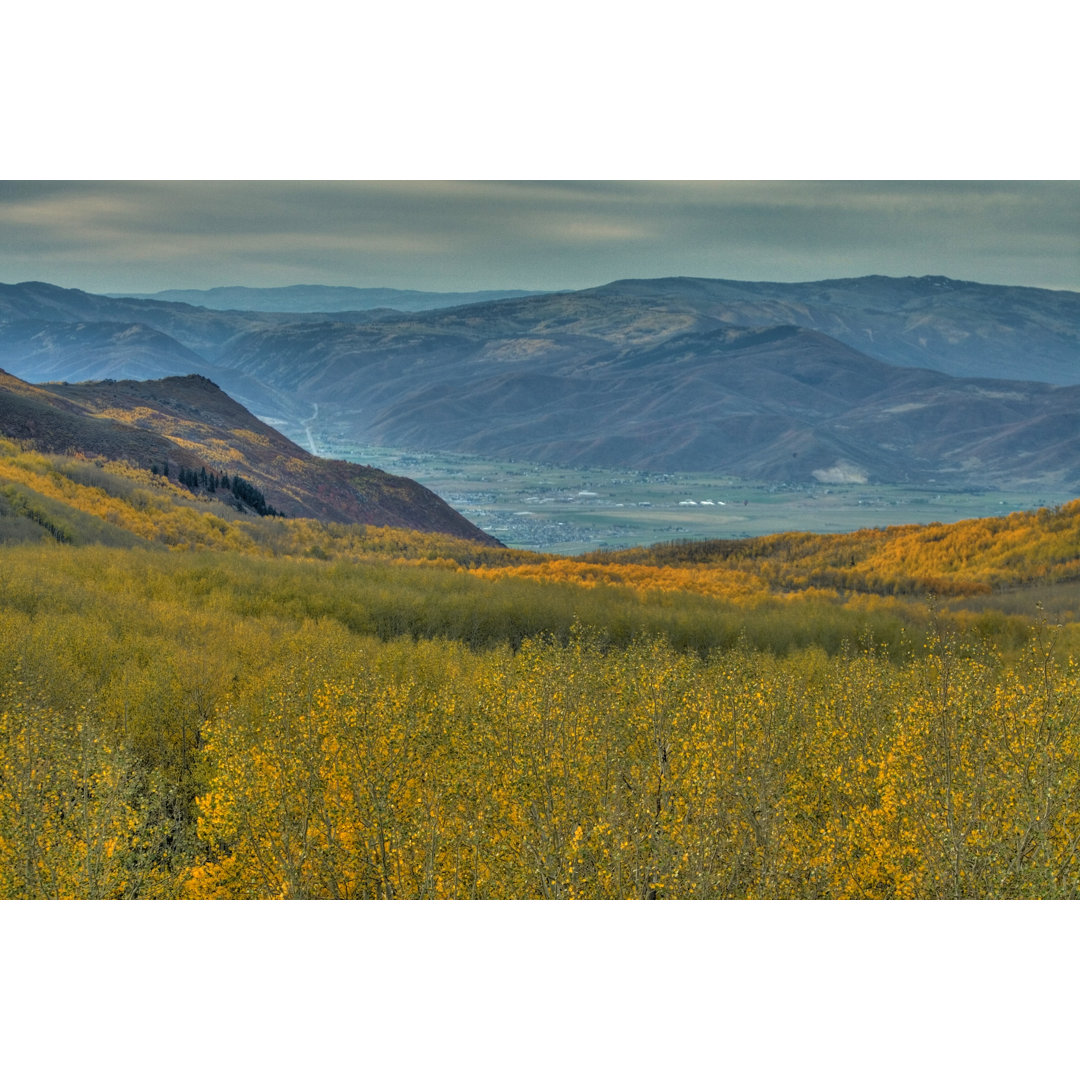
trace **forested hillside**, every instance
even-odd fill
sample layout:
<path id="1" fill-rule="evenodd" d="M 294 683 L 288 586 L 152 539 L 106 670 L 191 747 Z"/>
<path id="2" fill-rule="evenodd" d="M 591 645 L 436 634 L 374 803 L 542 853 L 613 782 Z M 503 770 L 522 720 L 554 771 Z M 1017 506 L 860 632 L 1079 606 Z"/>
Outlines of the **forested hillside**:
<path id="1" fill-rule="evenodd" d="M 350 523 L 364 523 L 447 533 L 483 543 L 497 544 L 432 492 L 412 480 L 369 467 L 316 457 L 261 421 L 207 379 L 197 375 L 142 381 L 133 380 L 31 385 L 0 371 L 0 434 L 41 451 L 90 457 L 101 463 L 134 464 L 171 483 L 155 484 L 157 490 L 179 497 L 187 491 L 219 504 L 218 509 Z"/>
<path id="2" fill-rule="evenodd" d="M 1080 892 L 1080 688 L 1075 657 L 1080 504 L 1001 519 L 823 537 L 792 534 L 749 541 L 672 546 L 568 561 L 419 532 L 234 513 L 135 466 L 41 453 L 0 443 L 0 895 L 7 897 L 316 898 L 1076 897 Z"/>

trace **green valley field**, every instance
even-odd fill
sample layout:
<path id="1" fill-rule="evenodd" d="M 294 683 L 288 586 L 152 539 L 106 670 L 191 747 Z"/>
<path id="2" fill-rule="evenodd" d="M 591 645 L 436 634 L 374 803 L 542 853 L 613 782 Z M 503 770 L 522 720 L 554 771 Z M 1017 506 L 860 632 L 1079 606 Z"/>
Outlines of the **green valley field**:
<path id="1" fill-rule="evenodd" d="M 571 555 L 608 547 L 617 548 L 684 539 L 752 537 L 791 529 L 816 532 L 838 532 L 911 523 L 950 522 L 1062 504 L 1076 497 L 1072 488 L 1030 485 L 1013 489 L 952 488 L 932 483 L 913 485 L 840 482 L 764 482 L 699 472 L 666 473 L 612 468 L 558 466 L 431 451 L 418 451 L 363 445 L 325 435 L 316 444 L 322 454 L 408 476 L 432 490 L 473 523 L 511 547 Z"/>

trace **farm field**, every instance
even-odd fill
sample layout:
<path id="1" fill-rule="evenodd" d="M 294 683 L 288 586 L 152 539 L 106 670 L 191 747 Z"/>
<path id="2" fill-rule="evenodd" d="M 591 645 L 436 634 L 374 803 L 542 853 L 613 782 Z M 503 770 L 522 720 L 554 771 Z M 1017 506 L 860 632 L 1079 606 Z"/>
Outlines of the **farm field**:
<path id="1" fill-rule="evenodd" d="M 1048 488 L 1005 491 L 955 490 L 898 485 L 757 483 L 708 473 L 663 473 L 588 467 L 577 468 L 363 445 L 323 438 L 317 443 L 320 454 L 368 465 L 409 477 L 435 491 L 463 516 L 510 547 L 566 555 L 685 539 L 735 539 L 791 530 L 834 533 L 899 524 L 944 523 L 1059 505 L 1076 497 L 1076 492 Z"/>

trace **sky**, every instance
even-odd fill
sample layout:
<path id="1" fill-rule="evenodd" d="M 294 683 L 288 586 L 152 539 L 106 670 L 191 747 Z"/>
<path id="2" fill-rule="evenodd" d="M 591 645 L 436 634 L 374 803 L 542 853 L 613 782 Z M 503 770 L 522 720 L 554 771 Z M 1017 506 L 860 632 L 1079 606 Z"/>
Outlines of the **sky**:
<path id="1" fill-rule="evenodd" d="M 483 289 L 579 289 L 629 277 L 693 276 L 753 280 L 795 281 L 877 274 L 897 276 L 932 274 L 988 283 L 1080 290 L 1080 183 L 1072 181 L 406 181 L 26 181 L 0 181 L 0 282 L 40 280 L 93 292 L 152 292 L 172 288 L 322 284 L 455 291 Z"/>
<path id="2" fill-rule="evenodd" d="M 902 13 L 852 0 L 775 0 L 764 6 L 667 0 L 662 10 L 604 0 L 550 0 L 541 8 L 480 0 L 366 6 L 314 0 L 295 10 L 232 0 L 188 0 L 183 11 L 126 0 L 58 1 L 7 12 L 0 93 L 8 104 L 0 147 L 0 282 L 39 280 L 100 292 L 306 284 L 439 290 L 583 288 L 626 277 L 679 275 L 789 281 L 871 274 L 945 276 L 992 283 L 1080 290 L 1080 178 L 1075 149 L 1074 41 L 1052 0 L 971 15 L 967 4 L 908 0 Z"/>

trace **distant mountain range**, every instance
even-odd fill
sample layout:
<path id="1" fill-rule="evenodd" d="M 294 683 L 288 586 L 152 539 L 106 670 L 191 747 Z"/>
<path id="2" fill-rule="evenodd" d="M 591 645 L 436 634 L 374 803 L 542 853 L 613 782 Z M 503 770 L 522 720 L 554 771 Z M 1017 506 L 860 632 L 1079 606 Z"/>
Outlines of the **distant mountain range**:
<path id="1" fill-rule="evenodd" d="M 1080 384 L 1080 293 L 973 283 L 935 276 L 897 278 L 872 276 L 806 283 L 776 283 L 677 278 L 616 282 L 591 291 L 598 296 L 635 297 L 657 306 L 669 305 L 729 324 L 758 326 L 790 324 L 824 333 L 872 357 L 894 365 L 931 368 L 952 375 L 1041 381 L 1064 385 Z"/>
<path id="2" fill-rule="evenodd" d="M 206 290 L 166 290 L 155 293 L 112 294 L 108 296 L 186 303 L 215 310 L 274 312 L 330 313 L 382 309 L 410 312 L 422 311 L 539 294 L 524 290 L 456 292 L 433 292 L 384 288 L 359 288 L 344 286 L 296 285 L 276 288 L 254 288 L 239 286 L 218 287 Z"/>
<path id="3" fill-rule="evenodd" d="M 184 471 L 236 475 L 260 493 L 266 504 L 289 517 L 309 517 L 328 522 L 381 525 L 443 533 L 489 544 L 496 543 L 427 489 L 413 481 L 364 466 L 314 457 L 250 414 L 207 379 L 196 375 L 145 381 L 115 381 L 33 386 L 0 370 L 0 435 L 27 443 L 44 452 L 128 461 L 178 480 Z M 221 488 L 216 494 L 218 500 L 236 502 L 231 489 Z"/>
<path id="4" fill-rule="evenodd" d="M 0 364 L 26 380 L 151 377 L 199 372 L 294 439 L 480 453 L 526 460 L 687 471 L 719 471 L 750 478 L 803 482 L 935 480 L 959 485 L 1080 484 L 1080 293 L 957 282 L 943 277 L 873 277 L 793 284 L 685 278 L 621 281 L 578 292 L 532 295 L 416 313 L 376 311 L 337 314 L 223 311 L 153 300 L 107 298 L 39 283 L 0 287 Z"/>

